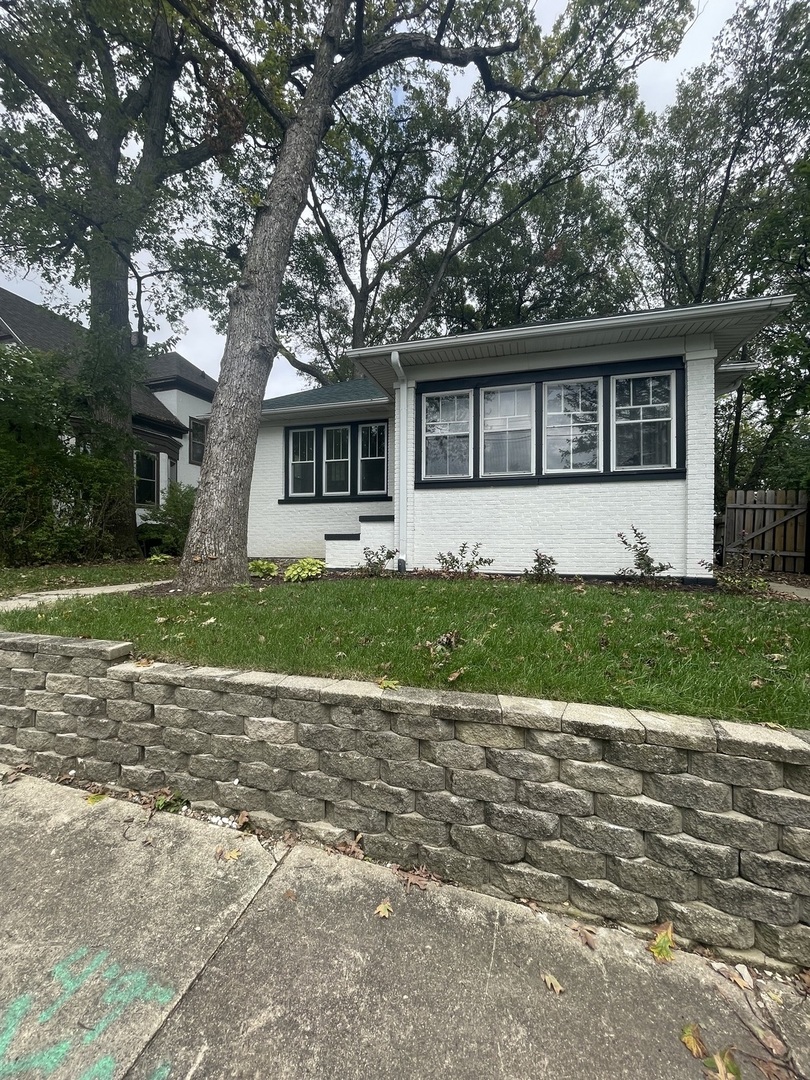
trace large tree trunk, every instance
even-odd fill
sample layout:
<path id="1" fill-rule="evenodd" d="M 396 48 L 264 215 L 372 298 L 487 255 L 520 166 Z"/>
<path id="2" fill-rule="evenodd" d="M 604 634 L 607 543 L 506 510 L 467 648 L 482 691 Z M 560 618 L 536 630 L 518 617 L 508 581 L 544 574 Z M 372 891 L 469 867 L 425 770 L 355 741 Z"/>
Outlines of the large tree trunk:
<path id="1" fill-rule="evenodd" d="M 190 591 L 230 586 L 247 580 L 247 531 L 249 496 L 264 390 L 278 346 L 275 335 L 277 305 L 296 227 L 304 207 L 319 148 L 329 123 L 334 96 L 332 70 L 349 0 L 335 0 L 324 24 L 312 75 L 297 115 L 286 130 L 279 158 L 264 200 L 257 214 L 241 280 L 231 294 L 229 327 L 218 388 L 212 407 L 205 454 L 192 520 L 178 578 L 179 586 Z"/>
<path id="2" fill-rule="evenodd" d="M 97 236 L 91 243 L 89 254 L 90 298 L 90 345 L 84 360 L 84 375 L 96 397 L 96 415 L 100 422 L 108 427 L 112 434 L 104 450 L 120 459 L 125 481 L 117 492 L 107 520 L 107 527 L 114 540 L 116 554 L 129 557 L 139 553 L 136 537 L 135 501 L 133 463 L 131 326 L 129 320 L 129 243 L 123 239 L 114 245 L 105 237 Z"/>

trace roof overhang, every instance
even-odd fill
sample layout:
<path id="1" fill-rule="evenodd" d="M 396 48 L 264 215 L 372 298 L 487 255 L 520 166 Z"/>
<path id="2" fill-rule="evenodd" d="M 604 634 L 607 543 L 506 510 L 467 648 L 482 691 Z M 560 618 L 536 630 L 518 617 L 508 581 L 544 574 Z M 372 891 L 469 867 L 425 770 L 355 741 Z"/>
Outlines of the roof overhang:
<path id="1" fill-rule="evenodd" d="M 495 359 L 501 361 L 513 357 L 635 343 L 710 336 L 712 340 L 718 368 L 746 342 L 772 321 L 793 302 L 792 294 L 637 312 L 630 314 L 531 325 L 349 350 L 346 356 L 387 393 L 392 392 L 395 376 L 391 363 L 391 352 L 397 352 L 403 369 L 450 363 Z"/>
<path id="2" fill-rule="evenodd" d="M 274 399 L 269 399 L 263 405 L 262 420 L 277 420 L 286 424 L 306 421 L 311 417 L 319 421 L 326 420 L 333 416 L 342 417 L 349 413 L 362 417 L 377 417 L 390 412 L 393 405 L 389 397 L 376 397 L 353 401 L 332 402 L 283 408 L 266 408 Z"/>

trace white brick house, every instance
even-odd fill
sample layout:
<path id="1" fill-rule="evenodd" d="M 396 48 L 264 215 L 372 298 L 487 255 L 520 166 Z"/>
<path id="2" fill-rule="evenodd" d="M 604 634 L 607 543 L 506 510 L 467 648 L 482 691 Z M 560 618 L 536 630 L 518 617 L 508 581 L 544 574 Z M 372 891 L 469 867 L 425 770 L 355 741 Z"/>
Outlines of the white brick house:
<path id="1" fill-rule="evenodd" d="M 436 568 L 436 553 L 480 542 L 482 555 L 493 558 L 492 572 L 518 573 L 531 564 L 535 548 L 555 558 L 560 574 L 613 575 L 629 562 L 616 537 L 634 525 L 647 535 L 654 559 L 672 563 L 672 576 L 705 580 L 713 546 L 714 399 L 734 388 L 749 370 L 730 361 L 738 349 L 789 305 L 793 297 L 779 296 L 528 326 L 352 350 L 357 380 L 265 401 L 251 492 L 249 547 L 251 556 L 318 556 L 335 568 L 362 564 L 364 548 L 397 548 L 400 569 Z"/>

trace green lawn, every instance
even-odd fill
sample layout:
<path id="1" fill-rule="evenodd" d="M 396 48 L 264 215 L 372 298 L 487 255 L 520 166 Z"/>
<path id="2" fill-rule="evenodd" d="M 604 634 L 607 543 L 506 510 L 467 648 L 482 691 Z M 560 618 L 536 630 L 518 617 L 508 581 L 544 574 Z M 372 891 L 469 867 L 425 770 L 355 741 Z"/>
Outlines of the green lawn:
<path id="1" fill-rule="evenodd" d="M 11 612 L 0 616 L 3 629 L 133 640 L 139 654 L 194 663 L 328 676 L 395 680 L 402 684 L 504 693 L 643 708 L 750 721 L 767 721 L 810 728 L 810 605 L 776 599 L 624 586 L 555 584 L 532 585 L 519 581 L 476 580 L 354 579 L 349 578 L 193 597 L 108 596 L 69 602 L 38 611 Z M 463 643 L 447 651 L 434 643 L 455 630 Z"/>
<path id="2" fill-rule="evenodd" d="M 0 600 L 23 593 L 101 585 L 110 585 L 144 581 L 150 581 L 170 579 L 175 571 L 174 564 L 156 565 L 144 560 L 136 560 L 77 565 L 50 565 L 38 567 L 8 568 L 0 566 Z"/>

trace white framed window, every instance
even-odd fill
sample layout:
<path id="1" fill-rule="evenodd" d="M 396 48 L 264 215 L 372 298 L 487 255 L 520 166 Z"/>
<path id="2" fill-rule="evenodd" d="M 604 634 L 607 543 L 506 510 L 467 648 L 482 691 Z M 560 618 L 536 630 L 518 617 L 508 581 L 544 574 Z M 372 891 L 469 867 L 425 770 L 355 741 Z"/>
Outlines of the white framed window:
<path id="1" fill-rule="evenodd" d="M 614 376 L 612 380 L 613 402 L 613 468 L 618 471 L 627 470 L 672 468 L 675 460 L 674 398 L 674 372 L 665 372 L 646 375 Z"/>
<path id="2" fill-rule="evenodd" d="M 157 454 L 143 451 L 136 451 L 134 463 L 135 475 L 135 502 L 139 505 L 151 505 L 155 506 L 159 504 L 159 459 Z"/>
<path id="3" fill-rule="evenodd" d="M 299 429 L 290 431 L 289 458 L 289 491 L 292 496 L 315 495 L 315 429 Z"/>
<path id="4" fill-rule="evenodd" d="M 346 426 L 324 429 L 323 447 L 324 459 L 323 489 L 324 495 L 335 495 L 348 494 L 350 490 L 350 428 Z"/>
<path id="5" fill-rule="evenodd" d="M 471 477 L 472 391 L 424 394 L 423 399 L 423 477 L 428 478 Z"/>
<path id="6" fill-rule="evenodd" d="M 601 471 L 601 378 L 545 383 L 544 388 L 544 469 L 545 473 L 596 472 Z"/>
<path id="7" fill-rule="evenodd" d="M 481 474 L 490 476 L 497 475 L 530 475 L 534 469 L 534 404 L 533 385 L 481 389 Z"/>
<path id="8" fill-rule="evenodd" d="M 363 494 L 384 494 L 387 489 L 387 426 L 384 422 L 372 424 L 360 424 L 359 429 L 358 479 L 358 493 Z"/>

